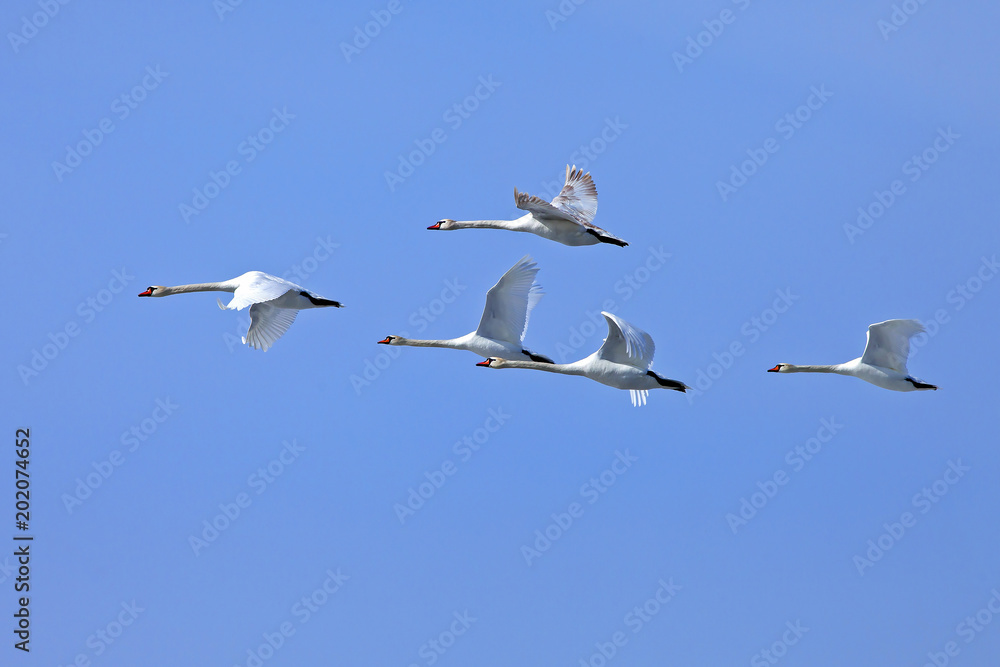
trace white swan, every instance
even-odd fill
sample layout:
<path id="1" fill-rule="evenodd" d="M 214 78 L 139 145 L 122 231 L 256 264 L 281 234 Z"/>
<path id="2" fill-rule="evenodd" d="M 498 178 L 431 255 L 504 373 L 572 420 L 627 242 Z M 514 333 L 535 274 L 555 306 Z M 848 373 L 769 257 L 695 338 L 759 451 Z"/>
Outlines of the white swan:
<path id="1" fill-rule="evenodd" d="M 459 338 L 444 340 L 414 340 L 395 335 L 386 336 L 379 344 L 425 347 L 438 347 L 467 350 L 482 356 L 502 355 L 549 364 L 553 360 L 523 348 L 521 343 L 527 328 L 530 313 L 542 296 L 541 288 L 533 281 L 539 269 L 532 258 L 526 255 L 507 271 L 488 292 L 484 311 L 477 330 Z"/>
<path id="2" fill-rule="evenodd" d="M 586 358 L 567 364 L 542 364 L 529 361 L 517 361 L 494 357 L 488 358 L 476 365 L 491 368 L 525 368 L 571 375 L 581 375 L 611 387 L 629 390 L 633 406 L 645 405 L 649 389 L 661 387 L 683 392 L 689 388 L 684 383 L 664 378 L 650 370 L 655 350 L 655 345 L 650 335 L 608 312 L 601 312 L 608 324 L 608 335 L 600 349 Z"/>
<path id="3" fill-rule="evenodd" d="M 529 212 L 516 220 L 484 220 L 458 221 L 445 218 L 427 228 L 431 230 L 449 230 L 471 228 L 490 228 L 532 233 L 571 246 L 591 245 L 599 243 L 609 243 L 623 247 L 629 245 L 625 241 L 592 224 L 597 208 L 597 191 L 589 173 L 585 174 L 574 166 L 567 165 L 565 183 L 560 193 L 550 203 L 538 197 L 514 190 L 516 207 Z"/>
<path id="4" fill-rule="evenodd" d="M 191 284 L 170 287 L 160 286 L 151 286 L 137 296 L 144 297 L 161 297 L 179 293 L 209 291 L 231 292 L 235 295 L 228 305 L 223 305 L 221 300 L 217 300 L 220 308 L 241 310 L 248 306 L 251 323 L 243 342 L 257 349 L 265 351 L 285 333 L 294 320 L 299 310 L 320 307 L 342 307 L 341 303 L 318 296 L 293 283 L 263 272 L 251 271 L 225 282 Z"/>
<path id="5" fill-rule="evenodd" d="M 808 365 L 800 366 L 784 363 L 780 363 L 767 371 L 782 373 L 809 372 L 833 373 L 856 377 L 880 387 L 896 391 L 937 390 L 937 386 L 921 382 L 909 375 L 906 365 L 910 347 L 909 338 L 926 330 L 919 321 L 911 319 L 895 319 L 870 325 L 868 329 L 866 347 L 861 357 L 842 364 L 828 365 Z"/>

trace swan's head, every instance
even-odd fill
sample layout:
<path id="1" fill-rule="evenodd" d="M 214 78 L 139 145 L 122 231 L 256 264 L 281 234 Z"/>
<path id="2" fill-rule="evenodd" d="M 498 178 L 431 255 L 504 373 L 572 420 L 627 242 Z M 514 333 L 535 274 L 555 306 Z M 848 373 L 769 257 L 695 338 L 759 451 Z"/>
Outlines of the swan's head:
<path id="1" fill-rule="evenodd" d="M 507 360 L 501 358 L 491 357 L 481 362 L 477 363 L 476 366 L 492 368 L 504 368 L 507 364 Z"/>
<path id="2" fill-rule="evenodd" d="M 395 343 L 396 345 L 400 344 L 400 336 L 388 335 L 382 340 L 378 341 L 378 344 L 394 345 Z"/>
<path id="3" fill-rule="evenodd" d="M 163 286 L 150 286 L 146 289 L 147 290 L 137 295 L 140 297 L 148 297 L 163 296 L 162 291 L 166 288 Z"/>
<path id="4" fill-rule="evenodd" d="M 775 366 L 766 372 L 775 372 L 779 373 L 784 372 L 791 372 L 792 366 L 791 364 L 784 363 L 780 363 Z"/>
<path id="5" fill-rule="evenodd" d="M 449 219 L 443 219 L 426 228 L 432 230 L 449 230 L 457 228 L 455 220 Z"/>

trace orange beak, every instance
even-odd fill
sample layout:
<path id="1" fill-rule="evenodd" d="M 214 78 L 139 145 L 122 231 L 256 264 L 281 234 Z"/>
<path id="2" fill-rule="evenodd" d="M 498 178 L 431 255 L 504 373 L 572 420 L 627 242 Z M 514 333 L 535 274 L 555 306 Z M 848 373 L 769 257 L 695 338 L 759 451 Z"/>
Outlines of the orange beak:
<path id="1" fill-rule="evenodd" d="M 427 228 L 429 230 L 435 230 L 440 229 L 440 223 L 438 222 L 439 223 L 435 223 Z"/>
<path id="2" fill-rule="evenodd" d="M 776 366 L 768 370 L 767 372 L 779 372 L 781 365 L 782 364 L 777 364 Z"/>
<path id="3" fill-rule="evenodd" d="M 390 344 L 390 343 L 392 336 L 387 336 L 386 338 L 380 341 L 378 341 L 378 344 Z"/>
<path id="4" fill-rule="evenodd" d="M 489 367 L 491 363 L 491 359 L 485 359 L 485 360 L 476 364 L 476 366 L 485 367 Z"/>
<path id="5" fill-rule="evenodd" d="M 152 288 L 148 288 L 147 290 L 142 293 L 138 294 L 139 297 L 146 297 L 151 296 L 152 292 Z"/>

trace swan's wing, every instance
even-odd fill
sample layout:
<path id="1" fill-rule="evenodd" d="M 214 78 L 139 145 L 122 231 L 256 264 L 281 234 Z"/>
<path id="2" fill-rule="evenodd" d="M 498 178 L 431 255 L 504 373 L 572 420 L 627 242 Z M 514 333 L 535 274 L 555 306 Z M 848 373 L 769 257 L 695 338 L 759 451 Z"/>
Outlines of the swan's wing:
<path id="1" fill-rule="evenodd" d="M 862 363 L 891 369 L 904 374 L 908 373 L 906 365 L 910 347 L 909 338 L 926 330 L 918 320 L 907 320 L 897 319 L 870 325 L 867 334 L 867 343 L 861 359 Z"/>
<path id="2" fill-rule="evenodd" d="M 648 395 L 648 390 L 629 390 L 632 403 L 633 407 L 640 407 L 646 404 L 647 399 Z"/>
<path id="3" fill-rule="evenodd" d="M 525 333 L 530 312 L 542 296 L 541 287 L 534 283 L 534 279 L 539 269 L 532 258 L 526 255 L 510 268 L 488 292 L 484 312 L 476 333 L 483 337 L 519 345 Z"/>
<path id="4" fill-rule="evenodd" d="M 542 297 L 544 293 L 540 285 L 534 282 L 529 290 L 527 309 L 525 313 L 525 323 L 520 336 L 522 341 L 526 333 L 531 313 Z"/>
<path id="5" fill-rule="evenodd" d="M 615 363 L 624 364 L 647 370 L 652 364 L 655 351 L 655 345 L 650 335 L 608 312 L 601 312 L 607 321 L 609 333 L 604 343 L 597 353 L 599 358 Z"/>
<path id="6" fill-rule="evenodd" d="M 296 317 L 299 310 L 280 308 L 264 303 L 256 303 L 250 306 L 249 312 L 251 323 L 246 336 L 242 341 L 257 349 L 266 351 L 285 333 Z"/>
<path id="7" fill-rule="evenodd" d="M 517 208 L 528 211 L 537 218 L 548 220 L 558 220 L 573 223 L 577 225 L 585 225 L 585 221 L 581 218 L 571 209 L 557 207 L 536 196 L 521 192 L 514 188 L 515 202 Z"/>
<path id="8" fill-rule="evenodd" d="M 552 205 L 564 211 L 571 212 L 574 217 L 585 224 L 591 222 L 596 215 L 597 207 L 597 193 L 596 188 L 589 173 L 584 174 L 581 168 L 566 166 L 566 181 L 559 195 L 552 200 Z"/>
<path id="9" fill-rule="evenodd" d="M 253 271 L 238 277 L 239 285 L 235 291 L 234 296 L 226 308 L 240 310 L 248 306 L 273 300 L 281 296 L 290 290 L 300 291 L 302 288 L 295 284 L 272 275 L 261 272 Z"/>

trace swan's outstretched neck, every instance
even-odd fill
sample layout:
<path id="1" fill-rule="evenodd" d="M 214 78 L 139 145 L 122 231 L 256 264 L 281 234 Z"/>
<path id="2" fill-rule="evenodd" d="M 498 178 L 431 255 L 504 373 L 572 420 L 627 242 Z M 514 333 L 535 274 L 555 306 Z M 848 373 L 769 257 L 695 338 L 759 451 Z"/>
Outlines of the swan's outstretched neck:
<path id="1" fill-rule="evenodd" d="M 841 364 L 829 365 L 801 365 L 783 364 L 782 372 L 805 372 L 830 373 L 847 374 Z"/>
<path id="2" fill-rule="evenodd" d="M 553 373 L 573 375 L 585 375 L 584 370 L 572 364 L 566 364 L 548 363 L 533 361 L 511 360 L 503 360 L 502 364 L 495 367 L 500 368 L 519 368 L 539 370 Z"/>
<path id="3" fill-rule="evenodd" d="M 156 292 L 155 296 L 164 296 L 181 293 L 211 291 L 234 292 L 239 286 L 232 281 L 204 283 L 164 287 Z"/>
<path id="4" fill-rule="evenodd" d="M 419 347 L 431 347 L 455 349 L 463 349 L 453 340 L 419 340 L 409 339 L 398 336 L 393 336 L 392 344 Z"/>
<path id="5" fill-rule="evenodd" d="M 468 221 L 456 221 L 453 225 L 454 228 L 479 228 L 502 229 L 514 229 L 514 221 L 510 220 L 470 220 Z"/>

